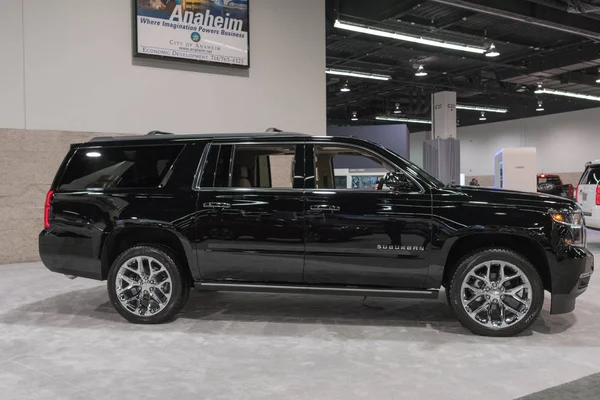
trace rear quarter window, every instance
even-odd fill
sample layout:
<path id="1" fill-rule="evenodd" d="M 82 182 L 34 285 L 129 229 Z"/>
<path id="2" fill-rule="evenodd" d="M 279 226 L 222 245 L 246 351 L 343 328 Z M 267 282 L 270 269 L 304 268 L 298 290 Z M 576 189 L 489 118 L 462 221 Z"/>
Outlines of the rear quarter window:
<path id="1" fill-rule="evenodd" d="M 81 148 L 77 150 L 70 161 L 57 189 L 70 190 L 128 188 L 147 188 L 158 187 L 168 176 L 171 167 L 183 149 L 184 145 L 166 145 L 156 146 L 109 147 L 105 148 Z"/>
<path id="2" fill-rule="evenodd" d="M 585 171 L 580 180 L 579 184 L 585 184 L 596 185 L 600 184 L 600 165 L 596 166 L 591 166 L 587 167 Z"/>

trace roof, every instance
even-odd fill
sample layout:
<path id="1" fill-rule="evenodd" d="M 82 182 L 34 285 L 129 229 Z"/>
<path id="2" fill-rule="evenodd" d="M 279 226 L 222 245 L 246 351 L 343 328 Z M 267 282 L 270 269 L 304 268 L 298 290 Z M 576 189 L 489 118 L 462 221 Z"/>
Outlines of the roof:
<path id="1" fill-rule="evenodd" d="M 156 131 L 152 131 L 145 135 L 119 136 L 108 136 L 92 138 L 88 143 L 114 142 L 131 141 L 156 141 L 191 140 L 206 139 L 233 138 L 249 138 L 296 137 L 309 137 L 306 134 L 290 132 L 271 132 L 249 133 L 217 133 L 195 134 L 178 134 Z"/>
<path id="2" fill-rule="evenodd" d="M 300 133 L 290 132 L 271 132 L 251 133 L 187 134 L 176 134 L 153 131 L 145 135 L 106 137 L 96 137 L 85 143 L 72 144 L 73 147 L 96 147 L 99 145 L 136 145 L 145 142 L 151 142 L 154 144 L 163 144 L 175 142 L 184 142 L 204 140 L 209 141 L 237 141 L 242 140 L 264 142 L 271 140 L 282 141 L 289 141 L 306 140 L 324 142 L 334 140 L 338 142 L 359 144 L 364 145 L 366 143 L 382 147 L 368 140 L 344 136 L 314 136 Z"/>

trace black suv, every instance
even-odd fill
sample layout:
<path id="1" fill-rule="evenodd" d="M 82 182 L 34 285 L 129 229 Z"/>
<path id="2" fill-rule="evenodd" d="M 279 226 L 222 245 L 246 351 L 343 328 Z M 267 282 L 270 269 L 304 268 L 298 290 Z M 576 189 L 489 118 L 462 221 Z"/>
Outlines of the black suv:
<path id="1" fill-rule="evenodd" d="M 593 256 L 585 247 L 586 235 L 580 208 L 571 200 L 547 195 L 470 187 L 446 186 L 416 166 L 375 143 L 352 138 L 316 137 L 287 133 L 219 135 L 177 135 L 153 133 L 145 136 L 95 139 L 87 143 L 72 145 L 54 180 L 45 205 L 45 228 L 38 237 L 42 262 L 53 272 L 107 281 L 110 299 L 117 311 L 131 323 L 159 323 L 172 319 L 184 307 L 191 287 L 202 290 L 310 293 L 337 295 L 382 296 L 436 299 L 441 286 L 446 288 L 447 300 L 460 322 L 474 333 L 493 336 L 511 336 L 529 327 L 541 311 L 545 290 L 552 292 L 551 312 L 555 314 L 573 311 L 576 297 L 586 290 L 593 270 Z"/>

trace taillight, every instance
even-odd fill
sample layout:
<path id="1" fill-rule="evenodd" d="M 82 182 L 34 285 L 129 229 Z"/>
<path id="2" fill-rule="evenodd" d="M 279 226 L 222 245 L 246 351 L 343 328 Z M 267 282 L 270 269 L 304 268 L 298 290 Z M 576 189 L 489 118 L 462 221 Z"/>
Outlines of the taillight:
<path id="1" fill-rule="evenodd" d="M 54 192 L 55 191 L 51 190 L 47 192 L 44 209 L 44 228 L 49 228 L 50 226 L 49 220 L 49 216 L 52 198 L 53 198 Z"/>
<path id="2" fill-rule="evenodd" d="M 596 205 L 600 205 L 600 185 L 597 185 L 596 188 Z"/>
<path id="3" fill-rule="evenodd" d="M 568 196 L 572 198 L 573 196 L 574 198 L 574 188 L 572 184 L 569 184 L 568 189 Z"/>
<path id="4" fill-rule="evenodd" d="M 575 201 L 578 202 L 578 201 L 579 185 L 577 185 L 575 192 Z"/>

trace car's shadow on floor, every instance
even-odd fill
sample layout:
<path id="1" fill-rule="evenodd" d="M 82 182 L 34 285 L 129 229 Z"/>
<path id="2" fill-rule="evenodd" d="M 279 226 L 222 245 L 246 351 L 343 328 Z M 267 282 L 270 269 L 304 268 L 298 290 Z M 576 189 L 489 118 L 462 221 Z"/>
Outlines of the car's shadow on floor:
<path id="1" fill-rule="evenodd" d="M 192 290 L 189 301 L 175 323 L 153 328 L 160 331 L 181 330 L 211 333 L 226 333 L 227 329 L 233 329 L 237 333 L 245 333 L 244 323 L 249 327 L 255 322 L 264 325 L 295 325 L 295 329 L 288 329 L 291 334 L 297 334 L 299 330 L 310 331 L 312 324 L 320 328 L 345 327 L 363 336 L 370 327 L 393 328 L 414 328 L 458 335 L 472 335 L 458 323 L 444 299 L 444 293 L 436 300 L 427 301 L 406 299 L 368 298 L 345 296 L 270 294 L 231 292 L 200 292 Z M 110 302 L 103 286 L 69 292 L 0 312 L 0 324 L 19 324 L 84 328 L 100 325 L 109 326 L 113 329 L 135 329 L 136 325 L 128 324 L 115 310 Z M 533 326 L 518 336 L 530 336 L 533 332 L 550 335 L 562 333 L 576 324 L 575 314 L 550 316 L 546 306 Z M 285 334 L 286 329 L 279 329 Z M 586 306 L 593 307 L 589 302 Z"/>

